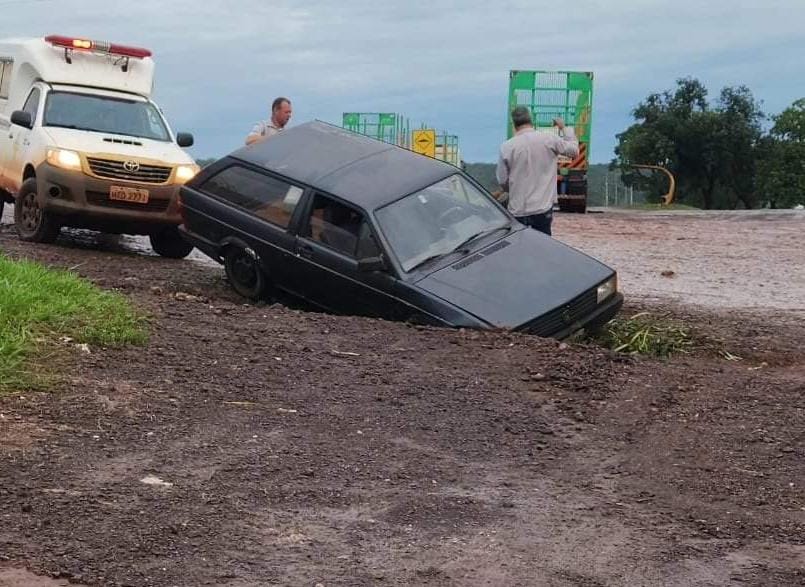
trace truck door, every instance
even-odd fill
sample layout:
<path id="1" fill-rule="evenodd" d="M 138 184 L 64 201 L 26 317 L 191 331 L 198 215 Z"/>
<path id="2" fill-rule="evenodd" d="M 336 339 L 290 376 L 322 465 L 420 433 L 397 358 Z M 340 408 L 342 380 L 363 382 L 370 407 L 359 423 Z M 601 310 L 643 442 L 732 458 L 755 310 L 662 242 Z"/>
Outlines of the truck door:
<path id="1" fill-rule="evenodd" d="M 16 192 L 22 184 L 23 167 L 27 162 L 32 130 L 16 125 L 10 124 L 7 133 L 7 147 L 3 156 L 2 167 L 4 171 L 4 184 L 12 191 Z M 39 111 L 41 92 L 39 88 L 34 87 L 29 94 L 22 109 L 31 114 L 32 120 L 36 124 Z M 11 112 L 7 113 L 10 119 Z"/>
<path id="2" fill-rule="evenodd" d="M 13 64 L 13 60 L 5 57 L 0 57 L 0 188 L 6 188 L 4 173 L 4 166 L 7 154 L 10 150 L 11 140 L 9 137 L 10 132 L 10 111 L 11 107 L 9 99 Z"/>

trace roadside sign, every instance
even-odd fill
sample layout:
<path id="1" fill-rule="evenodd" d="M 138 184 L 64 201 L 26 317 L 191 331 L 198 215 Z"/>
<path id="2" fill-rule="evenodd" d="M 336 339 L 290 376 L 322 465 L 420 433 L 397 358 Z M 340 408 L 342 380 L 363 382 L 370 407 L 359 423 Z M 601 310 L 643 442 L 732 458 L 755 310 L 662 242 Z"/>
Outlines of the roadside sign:
<path id="1" fill-rule="evenodd" d="M 434 129 L 422 129 L 412 131 L 412 150 L 417 153 L 425 155 L 430 157 L 435 158 L 436 154 L 436 134 Z"/>

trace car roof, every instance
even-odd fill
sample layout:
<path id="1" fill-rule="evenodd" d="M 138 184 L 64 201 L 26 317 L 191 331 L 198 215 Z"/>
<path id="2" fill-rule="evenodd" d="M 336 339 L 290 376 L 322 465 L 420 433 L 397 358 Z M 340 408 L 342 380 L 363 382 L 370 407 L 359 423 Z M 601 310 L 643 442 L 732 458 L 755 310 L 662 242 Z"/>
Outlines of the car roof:
<path id="1" fill-rule="evenodd" d="M 231 157 L 242 160 L 352 202 L 368 210 L 373 210 L 461 171 L 447 163 L 320 121 L 313 121 L 286 129 L 267 140 L 240 149 L 232 153 Z"/>

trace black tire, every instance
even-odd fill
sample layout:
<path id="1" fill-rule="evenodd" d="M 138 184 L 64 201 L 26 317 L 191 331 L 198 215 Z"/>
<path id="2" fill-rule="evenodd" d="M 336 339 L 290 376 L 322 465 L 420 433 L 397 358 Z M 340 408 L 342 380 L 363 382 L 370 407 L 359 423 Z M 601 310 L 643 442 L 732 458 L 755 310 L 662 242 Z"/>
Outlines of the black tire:
<path id="1" fill-rule="evenodd" d="M 177 259 L 185 258 L 193 249 L 193 245 L 186 241 L 175 226 L 164 230 L 157 233 L 153 233 L 148 236 L 153 250 L 162 257 Z"/>
<path id="2" fill-rule="evenodd" d="M 235 291 L 242 296 L 255 301 L 262 299 L 268 292 L 268 278 L 262 270 L 256 257 L 241 246 L 231 245 L 225 250 L 224 261 L 226 276 Z"/>
<path id="3" fill-rule="evenodd" d="M 20 239 L 28 242 L 51 243 L 55 241 L 59 234 L 61 228 L 57 219 L 50 213 L 41 208 L 37 200 L 37 184 L 35 178 L 30 178 L 24 181 L 15 201 L 14 212 L 15 225 Z"/>

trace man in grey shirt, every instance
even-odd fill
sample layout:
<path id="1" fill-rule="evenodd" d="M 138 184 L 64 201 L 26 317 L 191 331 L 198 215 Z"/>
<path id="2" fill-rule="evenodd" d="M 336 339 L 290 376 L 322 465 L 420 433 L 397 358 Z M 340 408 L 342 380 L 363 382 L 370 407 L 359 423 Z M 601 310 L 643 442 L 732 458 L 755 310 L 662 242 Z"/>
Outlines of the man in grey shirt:
<path id="1" fill-rule="evenodd" d="M 559 156 L 577 157 L 579 148 L 573 129 L 566 126 L 561 118 L 554 119 L 554 124 L 558 129 L 559 135 L 535 131 L 529 109 L 521 106 L 514 109 L 512 113 L 512 120 L 515 130 L 515 135 L 501 146 L 496 173 L 497 179 L 503 189 L 509 193 L 508 209 L 520 222 L 551 236 L 552 207 L 557 200 L 557 172 Z"/>
<path id="2" fill-rule="evenodd" d="M 245 140 L 246 145 L 250 145 L 257 142 L 261 141 L 281 132 L 290 119 L 292 112 L 291 101 L 284 97 L 277 97 L 272 104 L 272 112 L 270 120 L 258 122 L 253 128 Z"/>

